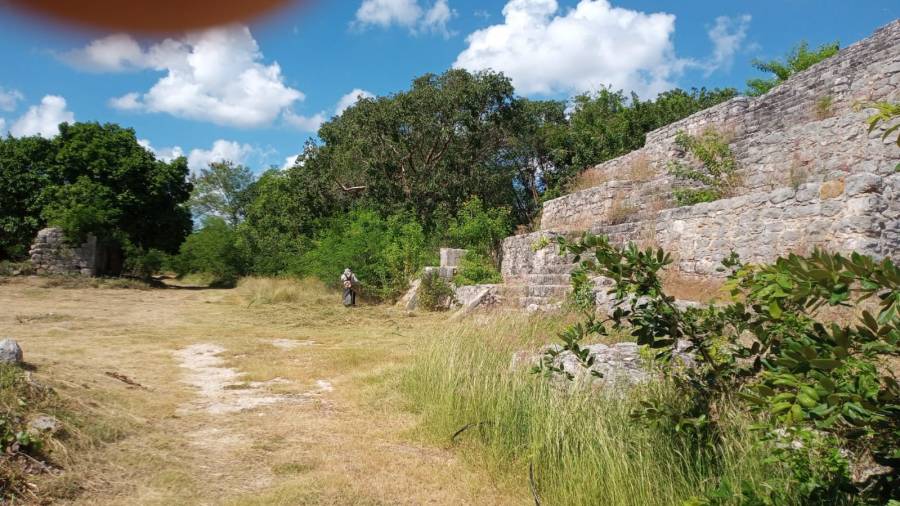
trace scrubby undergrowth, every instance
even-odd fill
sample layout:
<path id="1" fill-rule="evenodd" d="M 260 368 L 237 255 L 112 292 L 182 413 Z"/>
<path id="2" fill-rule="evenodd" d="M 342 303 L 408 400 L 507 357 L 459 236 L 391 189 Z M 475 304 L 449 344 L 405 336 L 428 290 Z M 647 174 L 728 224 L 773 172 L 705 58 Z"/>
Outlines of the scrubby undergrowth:
<path id="1" fill-rule="evenodd" d="M 778 470 L 766 463 L 764 449 L 755 444 L 755 438 L 749 427 L 753 420 L 735 410 L 722 413 L 721 421 L 724 434 L 720 446 L 697 452 L 688 440 L 667 430 L 651 428 L 628 417 L 642 400 L 671 397 L 671 390 L 663 383 L 637 390 L 631 396 L 605 396 L 585 390 L 575 390 L 562 396 L 551 383 L 531 374 L 526 366 L 513 371 L 510 358 L 517 349 L 535 349 L 563 326 L 561 319 L 526 320 L 512 317 L 500 317 L 486 323 L 466 323 L 424 344 L 413 366 L 402 376 L 402 389 L 411 409 L 421 415 L 420 433 L 425 439 L 446 442 L 461 428 L 469 426 L 455 440 L 469 457 L 490 469 L 500 479 L 518 481 L 525 493 L 532 465 L 536 491 L 545 504 L 664 505 L 680 504 L 711 492 L 722 480 L 751 486 L 784 486 L 783 496 L 790 496 L 789 481 L 777 481 Z"/>

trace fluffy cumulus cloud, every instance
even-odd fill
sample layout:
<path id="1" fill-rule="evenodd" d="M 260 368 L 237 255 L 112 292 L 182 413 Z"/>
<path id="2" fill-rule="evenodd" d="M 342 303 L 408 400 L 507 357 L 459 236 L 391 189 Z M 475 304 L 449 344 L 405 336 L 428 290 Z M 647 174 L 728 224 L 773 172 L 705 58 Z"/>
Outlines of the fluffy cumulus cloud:
<path id="1" fill-rule="evenodd" d="M 75 119 L 74 114 L 68 110 L 66 101 L 63 97 L 54 95 L 45 95 L 39 104 L 32 106 L 10 126 L 10 133 L 17 137 L 39 135 L 48 138 L 55 136 L 58 132 L 58 124 L 65 122 L 73 123 Z"/>
<path id="2" fill-rule="evenodd" d="M 287 111 L 284 115 L 284 120 L 287 124 L 305 132 L 317 132 L 322 123 L 326 120 L 325 114 L 320 112 L 310 116 L 297 114 L 292 111 Z"/>
<path id="3" fill-rule="evenodd" d="M 250 156 L 258 151 L 248 144 L 242 144 L 235 141 L 220 139 L 214 141 L 210 149 L 204 149 L 196 148 L 187 153 L 179 146 L 160 148 L 154 148 L 148 139 L 139 139 L 138 143 L 146 149 L 155 154 L 158 159 L 168 162 L 178 157 L 186 156 L 189 168 L 194 173 L 214 162 L 229 161 L 239 164 L 245 164 Z"/>
<path id="4" fill-rule="evenodd" d="M 651 96 L 673 86 L 673 81 L 688 63 L 675 56 L 672 38 L 675 28 L 675 16 L 667 13 L 647 13 L 611 6 L 607 0 L 582 0 L 571 10 L 561 11 L 556 0 L 509 0 L 503 9 L 504 21 L 472 33 L 467 38 L 468 47 L 458 56 L 454 66 L 474 70 L 491 69 L 504 72 L 513 80 L 517 90 L 525 94 L 578 93 L 608 86 L 618 89 L 633 90 L 644 96 Z"/>
<path id="5" fill-rule="evenodd" d="M 721 68 L 727 70 L 731 68 L 735 55 L 743 46 L 751 19 L 751 15 L 744 15 L 733 18 L 722 16 L 716 18 L 715 22 L 708 32 L 709 37 L 713 44 L 713 51 L 710 61 L 706 64 L 708 74 Z"/>
<path id="6" fill-rule="evenodd" d="M 447 0 L 436 0 L 426 8 L 416 0 L 364 0 L 356 12 L 355 23 L 358 27 L 377 26 L 384 28 L 399 26 L 409 29 L 412 33 L 427 32 L 439 33 L 448 38 L 452 34 L 446 25 L 456 14 L 455 10 L 451 9 Z"/>
<path id="7" fill-rule="evenodd" d="M 133 91 L 110 100 L 110 106 L 123 110 L 167 113 L 177 117 L 211 122 L 222 126 L 253 127 L 270 124 L 281 115 L 290 111 L 293 104 L 305 98 L 303 93 L 286 85 L 279 65 L 274 62 L 267 65 L 256 41 L 246 26 L 233 25 L 189 34 L 180 39 L 169 39 L 143 48 L 128 35 L 118 34 L 94 41 L 84 48 L 64 54 L 63 59 L 77 67 L 103 71 L 118 71 L 140 69 L 148 69 L 166 73 L 146 92 Z"/>
<path id="8" fill-rule="evenodd" d="M 285 170 L 292 167 L 297 164 L 297 159 L 300 155 L 299 152 L 298 154 L 292 155 L 285 158 L 284 163 L 281 167 L 281 170 Z"/>
<path id="9" fill-rule="evenodd" d="M 374 94 L 366 90 L 358 88 L 355 89 L 341 97 L 336 106 L 335 111 L 335 115 L 338 116 L 342 114 L 345 110 L 355 104 L 359 100 L 363 98 L 374 98 Z"/>
<path id="10" fill-rule="evenodd" d="M 6 121 L 4 118 L 0 118 L 0 137 L 5 136 L 7 132 L 6 127 Z"/>
<path id="11" fill-rule="evenodd" d="M 20 101 L 25 97 L 17 90 L 13 89 L 7 90 L 0 86 L 0 111 L 10 112 L 15 110 L 18 102 Z"/>

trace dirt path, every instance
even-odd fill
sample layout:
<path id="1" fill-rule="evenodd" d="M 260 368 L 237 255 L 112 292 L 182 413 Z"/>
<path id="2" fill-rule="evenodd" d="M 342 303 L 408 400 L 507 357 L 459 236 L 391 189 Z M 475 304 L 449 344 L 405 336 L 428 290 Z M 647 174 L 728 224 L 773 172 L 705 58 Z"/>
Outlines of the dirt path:
<path id="1" fill-rule="evenodd" d="M 386 307 L 369 307 L 348 311 L 338 305 L 247 306 L 232 290 L 133 290 L 41 288 L 42 279 L 18 280 L 0 286 L 0 335 L 18 339 L 38 378 L 53 385 L 61 395 L 93 415 L 92 421 L 76 428 L 108 441 L 77 457 L 63 477 L 45 483 L 59 503 L 88 504 L 519 504 L 524 502 L 459 460 L 450 449 L 415 442 L 415 416 L 404 411 L 395 387 L 397 369 L 405 363 L 416 340 L 433 334 L 444 322 L 432 317 L 409 317 Z M 145 388 L 128 385 L 106 373 L 125 375 Z"/>

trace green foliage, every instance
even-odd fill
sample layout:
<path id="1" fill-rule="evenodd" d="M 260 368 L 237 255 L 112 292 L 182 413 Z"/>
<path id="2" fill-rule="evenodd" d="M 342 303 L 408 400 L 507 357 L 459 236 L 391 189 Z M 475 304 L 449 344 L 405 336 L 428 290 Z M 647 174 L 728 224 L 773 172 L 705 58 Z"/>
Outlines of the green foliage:
<path id="1" fill-rule="evenodd" d="M 541 250 L 549 245 L 550 245 L 550 240 L 548 236 L 542 235 L 539 239 L 532 244 L 531 247 L 532 252 L 536 252 Z"/>
<path id="2" fill-rule="evenodd" d="M 213 285 L 218 286 L 234 286 L 240 276 L 246 272 L 246 260 L 244 252 L 238 245 L 238 235 L 226 221 L 219 217 L 208 217 L 204 222 L 203 227 L 189 236 L 182 245 L 178 253 L 171 261 L 173 269 L 180 276 L 195 273 L 211 274 L 214 278 Z"/>
<path id="3" fill-rule="evenodd" d="M 455 294 L 452 286 L 448 283 L 435 271 L 427 271 L 421 276 L 421 280 L 417 295 L 418 306 L 429 311 L 443 311 L 448 309 L 455 302 Z"/>
<path id="4" fill-rule="evenodd" d="M 496 267 L 492 259 L 474 251 L 469 251 L 462 257 L 457 272 L 454 277 L 454 283 L 458 286 L 485 284 L 494 284 L 502 282 L 502 277 Z"/>
<path id="5" fill-rule="evenodd" d="M 488 256 L 495 259 L 499 257 L 502 241 L 510 234 L 512 227 L 509 210 L 502 208 L 487 208 L 481 199 L 476 196 L 468 200 L 462 207 L 456 217 L 449 220 L 446 235 L 451 246 L 471 250 L 483 256 Z"/>
<path id="6" fill-rule="evenodd" d="M 77 238 L 92 232 L 101 239 L 133 244 L 138 247 L 175 252 L 191 229 L 190 213 L 182 204 L 187 200 L 192 186 L 185 180 L 188 173 L 186 160 L 182 157 L 166 164 L 138 144 L 134 131 L 114 124 L 77 123 L 60 125 L 59 135 L 49 140 L 33 137 L 0 139 L 0 232 L 0 257 L 19 258 L 25 254 L 34 234 L 50 220 L 63 226 L 70 237 Z"/>
<path id="7" fill-rule="evenodd" d="M 574 308 L 582 312 L 591 313 L 595 310 L 596 304 L 596 294 L 592 283 L 585 270 L 581 269 L 576 269 L 571 276 L 573 289 L 568 296 L 568 302 Z"/>
<path id="8" fill-rule="evenodd" d="M 654 100 L 642 101 L 634 94 L 629 98 L 621 92 L 614 92 L 608 89 L 603 89 L 596 93 L 579 95 L 573 99 L 573 110 L 570 120 L 571 171 L 557 178 L 564 182 L 583 169 L 620 156 L 643 146 L 646 133 L 684 118 L 694 113 L 735 97 L 738 93 L 733 89 L 720 89 L 708 90 L 701 88 L 688 91 L 677 89 L 662 93 Z M 559 196 L 560 192 L 552 184 L 545 199 Z"/>
<path id="9" fill-rule="evenodd" d="M 490 208 L 516 205 L 514 182 L 517 168 L 503 162 L 501 152 L 517 112 L 511 82 L 501 74 L 486 72 L 473 74 L 461 69 L 452 69 L 440 75 L 429 74 L 416 78 L 409 90 L 373 99 L 363 99 L 321 127 L 318 134 L 324 144 L 310 151 L 302 169 L 319 177 L 322 191 L 349 205 L 369 208 L 382 215 L 411 211 L 425 227 L 432 227 L 436 213 L 441 209 L 452 216 L 470 196 L 477 196 Z"/>
<path id="10" fill-rule="evenodd" d="M 0 259 L 21 259 L 26 257 L 32 240 L 38 231 L 44 224 L 41 213 L 44 203 L 43 191 L 51 181 L 50 166 L 52 162 L 53 147 L 50 140 L 35 136 L 22 138 L 0 137 Z"/>
<path id="11" fill-rule="evenodd" d="M 403 292 L 416 272 L 429 261 L 434 260 L 422 228 L 411 215 L 403 214 L 392 216 L 386 219 L 371 211 L 360 210 L 343 217 L 331 219 L 321 230 L 309 249 L 292 268 L 291 273 L 300 277 L 312 275 L 333 286 L 338 286 L 340 273 L 349 266 L 361 281 L 363 293 L 379 299 L 393 298 Z"/>
<path id="12" fill-rule="evenodd" d="M 233 227 L 239 223 L 245 214 L 244 208 L 247 203 L 248 190 L 254 181 L 253 173 L 249 168 L 229 161 L 211 162 L 207 168 L 202 168 L 199 174 L 191 176 L 190 180 L 193 186 L 193 191 L 189 201 L 189 205 L 195 217 L 200 218 L 211 216 L 220 216 Z"/>
<path id="13" fill-rule="evenodd" d="M 789 52 L 784 61 L 778 60 L 763 61 L 753 60 L 753 66 L 757 69 L 764 72 L 774 74 L 772 78 L 755 78 L 747 81 L 748 89 L 746 93 L 750 96 L 761 96 L 791 76 L 808 68 L 836 54 L 841 46 L 836 42 L 825 44 L 811 51 L 807 42 L 802 41 Z"/>
<path id="14" fill-rule="evenodd" d="M 129 275 L 148 280 L 155 274 L 160 272 L 169 260 L 168 255 L 161 251 L 156 249 L 152 249 L 144 250 L 140 248 L 131 247 L 125 254 L 124 271 Z"/>
<path id="15" fill-rule="evenodd" d="M 610 292 L 616 302 L 608 320 L 593 316 L 563 333 L 564 349 L 580 352 L 579 342 L 592 335 L 606 335 L 611 329 L 628 332 L 640 344 L 657 350 L 659 360 L 670 364 L 677 343 L 685 340 L 696 361 L 695 368 L 672 367 L 669 372 L 678 390 L 677 401 L 648 402 L 633 413 L 636 419 L 689 435 L 696 451 L 718 453 L 722 430 L 717 415 L 728 402 L 736 402 L 759 417 L 760 444 L 773 448 L 773 459 L 789 471 L 804 504 L 897 500 L 897 444 L 900 428 L 900 389 L 895 378 L 881 373 L 880 363 L 897 357 L 900 340 L 900 270 L 888 259 L 878 262 L 856 253 L 849 257 L 817 251 L 807 257 L 791 255 L 770 265 L 745 265 L 733 254 L 723 264 L 731 273 L 727 284 L 735 301 L 727 305 L 680 309 L 663 290 L 659 272 L 673 261 L 665 251 L 612 246 L 605 237 L 587 236 L 574 243 L 559 237 L 560 248 L 577 256 L 583 270 L 610 278 L 615 283 Z M 822 320 L 818 310 L 826 306 L 850 306 L 870 299 L 878 303 L 877 315 L 863 309 L 857 325 Z M 854 483 L 849 468 L 872 459 L 887 470 Z M 780 504 L 794 498 L 767 494 L 752 504 Z M 722 490 L 737 490 L 730 484 L 723 484 Z"/>
<path id="16" fill-rule="evenodd" d="M 882 134 L 882 140 L 886 140 L 893 133 L 900 129 L 900 121 L 896 121 L 900 116 L 900 103 L 878 102 L 863 105 L 864 107 L 876 109 L 876 112 L 867 119 L 870 133 L 883 124 L 884 130 Z M 896 143 L 900 147 L 900 135 L 897 136 Z"/>
<path id="17" fill-rule="evenodd" d="M 114 204 L 116 197 L 108 187 L 93 181 L 84 175 L 71 184 L 52 187 L 48 192 L 48 203 L 42 211 L 42 216 L 47 224 L 63 228 L 68 239 L 75 243 L 83 242 L 89 233 L 110 240 L 122 212 Z"/>
<path id="18" fill-rule="evenodd" d="M 682 206 L 717 200 L 731 195 L 739 183 L 736 160 L 729 146 L 725 135 L 713 129 L 707 129 L 698 136 L 692 136 L 680 130 L 676 135 L 675 142 L 678 147 L 689 153 L 702 165 L 702 169 L 695 169 L 681 162 L 673 161 L 669 163 L 668 170 L 678 180 L 687 182 L 692 185 L 700 185 L 700 187 L 677 188 L 672 191 L 677 204 Z"/>

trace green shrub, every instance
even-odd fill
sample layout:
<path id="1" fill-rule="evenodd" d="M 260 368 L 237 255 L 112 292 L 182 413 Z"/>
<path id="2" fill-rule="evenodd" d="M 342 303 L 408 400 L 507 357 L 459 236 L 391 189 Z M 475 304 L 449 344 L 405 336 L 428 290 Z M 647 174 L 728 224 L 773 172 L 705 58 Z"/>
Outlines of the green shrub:
<path id="1" fill-rule="evenodd" d="M 748 89 L 746 93 L 750 96 L 759 96 L 765 94 L 777 85 L 786 80 L 796 73 L 805 70 L 813 65 L 833 56 L 838 52 L 840 47 L 838 42 L 825 44 L 811 51 L 807 42 L 803 41 L 793 48 L 783 62 L 779 60 L 762 61 L 754 59 L 753 66 L 758 70 L 775 75 L 771 78 L 755 78 L 747 81 Z"/>
<path id="2" fill-rule="evenodd" d="M 693 504 L 789 504 L 883 504 L 898 497 L 897 455 L 900 430 L 900 387 L 894 377 L 883 374 L 880 368 L 898 356 L 900 340 L 900 270 L 888 259 L 879 262 L 855 253 L 850 258 L 817 250 L 806 258 L 792 254 L 769 265 L 745 265 L 733 254 L 722 265 L 731 272 L 727 282 L 735 301 L 726 305 L 681 309 L 663 290 L 659 272 L 673 261 L 665 251 L 612 246 L 607 238 L 587 235 L 577 242 L 557 239 L 563 252 L 592 257 L 581 264 L 583 270 L 610 278 L 615 283 L 610 293 L 617 302 L 610 317 L 598 319 L 594 314 L 560 334 L 567 349 L 586 362 L 580 342 L 609 334 L 610 329 L 625 330 L 640 344 L 656 350 L 661 361 L 670 364 L 675 344 L 685 340 L 696 361 L 695 368 L 665 367 L 674 381 L 676 395 L 671 399 L 646 401 L 632 415 L 638 421 L 688 436 L 692 452 L 720 453 L 723 440 L 720 414 L 732 404 L 760 419 L 755 438 L 793 483 L 789 494 L 777 483 L 752 484 L 719 480 L 719 486 Z M 850 306 L 872 298 L 878 305 L 877 315 L 861 309 L 858 323 L 852 324 L 824 319 L 818 309 L 828 306 Z M 867 474 L 850 471 L 874 460 L 880 469 L 854 482 L 854 478 Z M 551 350 L 541 365 L 546 372 L 562 372 L 552 361 L 559 351 Z"/>
<path id="3" fill-rule="evenodd" d="M 483 256 L 489 256 L 495 259 L 499 258 L 499 254 L 501 243 L 511 232 L 512 226 L 509 210 L 504 208 L 489 208 L 477 197 L 473 197 L 465 203 L 455 218 L 450 221 L 447 231 L 449 242 L 453 247 L 464 248 L 475 252 Z"/>
<path id="4" fill-rule="evenodd" d="M 454 277 L 454 283 L 459 286 L 483 284 L 494 284 L 502 282 L 502 277 L 490 258 L 473 251 L 469 251 L 462 258 L 456 274 Z"/>
<path id="5" fill-rule="evenodd" d="M 179 276 L 195 273 L 206 273 L 212 275 L 215 280 L 212 284 L 216 286 L 233 286 L 246 269 L 246 259 L 237 241 L 238 237 L 234 229 L 221 218 L 217 217 L 209 217 L 204 222 L 203 227 L 190 235 L 182 245 L 178 254 L 171 261 L 172 267 Z"/>
<path id="6" fill-rule="evenodd" d="M 35 270 L 30 261 L 16 262 L 12 262 L 3 260 L 5 261 L 0 261 L 0 276 L 9 276 L 20 275 L 25 276 L 34 274 Z"/>
<path id="7" fill-rule="evenodd" d="M 596 305 L 596 294 L 592 283 L 584 269 L 577 269 L 571 274 L 573 291 L 568 295 L 568 302 L 571 307 L 582 312 L 592 313 L 595 309 Z"/>
<path id="8" fill-rule="evenodd" d="M 124 266 L 124 270 L 126 274 L 144 279 L 148 279 L 162 270 L 164 266 L 169 262 L 168 255 L 161 251 L 156 249 L 147 249 L 131 247 L 126 249 Z"/>
<path id="9" fill-rule="evenodd" d="M 411 215 L 404 214 L 383 218 L 373 211 L 360 210 L 338 218 L 330 219 L 315 239 L 310 249 L 291 268 L 291 273 L 299 277 L 315 276 L 330 286 L 338 287 L 341 272 L 348 267 L 353 269 L 360 281 L 363 293 L 377 299 L 388 299 L 398 295 L 408 288 L 409 281 L 426 263 L 435 261 L 435 255 L 430 251 L 422 228 Z"/>
<path id="10" fill-rule="evenodd" d="M 677 204 L 681 206 L 713 201 L 732 195 L 740 182 L 737 172 L 737 162 L 728 144 L 727 136 L 711 128 L 694 137 L 680 130 L 676 135 L 675 142 L 677 146 L 689 153 L 702 165 L 702 169 L 695 169 L 681 162 L 671 161 L 668 166 L 669 172 L 678 180 L 702 187 L 676 188 L 672 193 Z"/>
<path id="11" fill-rule="evenodd" d="M 447 310 L 455 301 L 454 288 L 434 271 L 428 271 L 422 275 L 420 284 L 417 295 L 418 306 L 429 311 L 440 311 Z"/>

